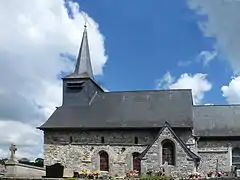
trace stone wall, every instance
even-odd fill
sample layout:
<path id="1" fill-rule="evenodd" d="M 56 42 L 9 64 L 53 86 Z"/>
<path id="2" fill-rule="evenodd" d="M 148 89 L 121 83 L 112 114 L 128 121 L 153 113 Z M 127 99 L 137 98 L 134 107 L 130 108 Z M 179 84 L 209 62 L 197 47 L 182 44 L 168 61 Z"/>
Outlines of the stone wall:
<path id="1" fill-rule="evenodd" d="M 198 144 L 198 153 L 201 158 L 201 161 L 199 169 L 200 172 L 206 173 L 210 171 L 215 171 L 217 167 L 218 171 L 224 171 L 228 172 L 231 171 L 232 161 L 232 148 L 236 147 L 240 147 L 240 141 L 226 141 L 228 140 L 222 141 L 208 141 L 204 140 L 206 141 L 199 141 Z"/>
<path id="2" fill-rule="evenodd" d="M 44 160 L 45 165 L 51 165 L 57 162 L 62 163 L 67 169 L 75 171 L 79 171 L 84 169 L 91 170 L 99 170 L 100 167 L 99 152 L 103 150 L 107 152 L 109 156 L 109 161 L 110 173 L 116 174 L 120 176 L 125 174 L 126 170 L 132 169 L 132 153 L 137 152 L 141 153 L 147 146 L 152 140 L 155 132 L 147 131 L 134 131 L 78 131 L 66 132 L 62 131 L 61 134 L 53 131 L 45 132 L 44 141 Z M 135 144 L 135 137 L 139 138 L 138 139 L 138 144 Z M 103 136 L 104 138 L 104 143 L 101 142 Z M 72 137 L 72 143 L 69 142 Z"/>
<path id="3" fill-rule="evenodd" d="M 195 167 L 195 166 L 194 162 L 189 160 L 190 158 L 179 143 L 174 137 L 173 135 L 168 128 L 167 126 L 162 132 L 158 138 L 149 150 L 145 156 L 142 161 L 142 166 L 146 168 L 142 170 L 144 171 L 151 170 L 159 170 L 160 166 L 165 162 L 162 162 L 162 151 L 161 142 L 166 139 L 168 139 L 172 141 L 175 145 L 175 149 L 176 153 L 175 158 L 175 166 L 172 166 L 171 169 L 172 174 L 177 177 L 187 177 L 189 173 L 192 173 Z"/>
<path id="4" fill-rule="evenodd" d="M 153 130 L 118 130 L 98 131 L 94 130 L 90 131 L 61 131 L 61 133 L 54 131 L 44 131 L 44 161 L 45 165 L 51 165 L 57 162 L 61 163 L 69 170 L 75 171 L 79 171 L 83 169 L 94 170 L 98 170 L 100 165 L 99 164 L 99 153 L 102 149 L 107 152 L 109 156 L 109 161 L 110 173 L 120 175 L 118 176 L 125 175 L 126 170 L 132 169 L 133 163 L 132 153 L 136 152 L 140 153 L 145 150 L 148 144 L 152 142 L 158 133 L 159 129 Z M 176 132 L 186 141 L 190 135 L 189 131 L 181 132 L 181 129 Z M 135 144 L 135 137 L 139 138 L 138 139 L 138 144 Z M 104 138 L 104 143 L 102 143 L 102 138 Z M 156 162 L 160 159 L 155 159 Z"/>
<path id="5" fill-rule="evenodd" d="M 74 141 L 70 144 L 103 144 L 101 141 L 103 136 L 104 140 L 104 144 L 115 144 L 133 145 L 135 143 L 134 141 L 136 136 L 138 139 L 138 144 L 146 145 L 150 143 L 153 139 L 157 133 L 157 131 L 141 130 L 137 131 L 127 130 L 121 131 L 119 130 L 107 131 L 101 130 L 103 131 L 97 130 L 88 131 L 86 130 L 81 130 L 79 131 L 61 131 L 61 133 L 60 133 L 56 131 L 45 131 L 44 134 L 44 144 L 69 144 L 71 139 Z"/>
<path id="6" fill-rule="evenodd" d="M 109 162 L 110 172 L 118 175 L 119 176 L 124 176 L 127 169 L 132 169 L 132 153 L 137 152 L 141 153 L 147 146 L 112 146 L 106 145 L 108 146 L 102 145 L 50 145 L 46 144 L 44 148 L 45 150 L 45 165 L 50 165 L 59 162 L 63 165 L 66 169 L 74 171 L 80 171 L 84 169 L 89 170 L 99 170 L 100 167 L 99 152 L 103 150 L 107 152 L 109 156 Z"/>
<path id="7" fill-rule="evenodd" d="M 45 169 L 40 167 L 32 166 L 19 163 L 7 163 L 6 166 L 6 173 L 3 175 L 6 177 L 15 177 L 32 178 L 40 178 L 46 174 L 45 171 Z"/>

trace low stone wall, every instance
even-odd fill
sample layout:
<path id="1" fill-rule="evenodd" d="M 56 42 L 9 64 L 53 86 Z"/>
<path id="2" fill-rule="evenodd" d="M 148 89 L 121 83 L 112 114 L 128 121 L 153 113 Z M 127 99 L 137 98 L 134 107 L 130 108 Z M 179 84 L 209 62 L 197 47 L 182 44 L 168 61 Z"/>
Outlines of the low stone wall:
<path id="1" fill-rule="evenodd" d="M 46 173 L 44 168 L 28 165 L 23 164 L 19 163 L 10 163 L 6 164 L 6 174 L 5 172 L 4 178 L 11 177 L 15 177 L 32 178 L 42 178 L 43 175 L 44 177 Z"/>
<path id="2" fill-rule="evenodd" d="M 63 178 L 24 178 L 14 177 L 16 178 L 12 177 L 0 177 L 0 180 L 63 180 Z"/>

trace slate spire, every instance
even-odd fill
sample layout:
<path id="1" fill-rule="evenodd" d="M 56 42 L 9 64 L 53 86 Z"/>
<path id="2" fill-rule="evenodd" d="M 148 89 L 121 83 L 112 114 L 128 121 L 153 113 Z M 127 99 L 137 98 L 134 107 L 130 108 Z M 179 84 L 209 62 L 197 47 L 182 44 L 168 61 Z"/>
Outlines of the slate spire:
<path id="1" fill-rule="evenodd" d="M 74 71 L 74 75 L 80 76 L 93 78 L 93 72 L 91 63 L 89 47 L 87 33 L 87 27 L 88 26 L 84 25 L 84 30 L 81 44 L 80 49 L 78 54 L 76 66 Z"/>

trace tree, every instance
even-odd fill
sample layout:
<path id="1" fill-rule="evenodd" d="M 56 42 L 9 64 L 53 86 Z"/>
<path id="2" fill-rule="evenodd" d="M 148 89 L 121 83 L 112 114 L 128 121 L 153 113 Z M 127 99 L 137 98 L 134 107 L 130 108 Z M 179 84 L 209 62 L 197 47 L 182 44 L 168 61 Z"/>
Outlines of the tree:
<path id="1" fill-rule="evenodd" d="M 35 161 L 34 165 L 39 167 L 43 167 L 44 165 L 44 159 L 40 158 L 36 158 Z"/>

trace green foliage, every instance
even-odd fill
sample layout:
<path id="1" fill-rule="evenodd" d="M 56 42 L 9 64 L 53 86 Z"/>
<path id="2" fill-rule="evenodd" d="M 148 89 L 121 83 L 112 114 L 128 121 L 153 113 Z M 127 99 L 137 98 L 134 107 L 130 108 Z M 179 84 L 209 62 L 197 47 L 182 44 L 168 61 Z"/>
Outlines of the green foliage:
<path id="1" fill-rule="evenodd" d="M 41 158 L 36 158 L 34 162 L 30 161 L 25 158 L 21 158 L 23 159 L 19 160 L 19 163 L 33 166 L 42 167 L 44 166 L 44 160 Z"/>
<path id="2" fill-rule="evenodd" d="M 5 165 L 5 162 L 9 159 L 6 158 L 2 158 L 4 159 L 0 159 L 0 163 L 1 165 Z"/>

